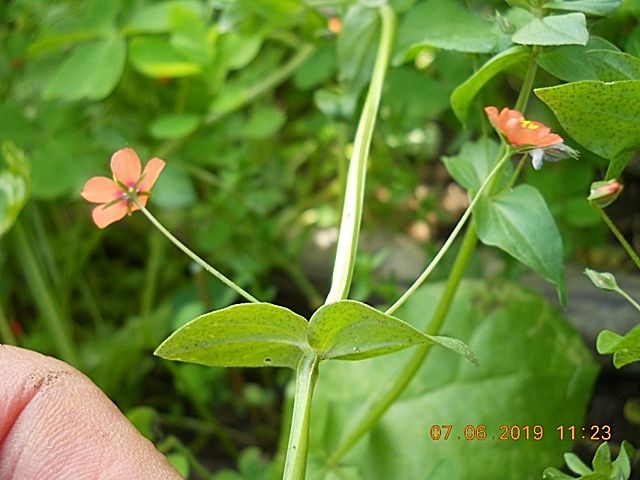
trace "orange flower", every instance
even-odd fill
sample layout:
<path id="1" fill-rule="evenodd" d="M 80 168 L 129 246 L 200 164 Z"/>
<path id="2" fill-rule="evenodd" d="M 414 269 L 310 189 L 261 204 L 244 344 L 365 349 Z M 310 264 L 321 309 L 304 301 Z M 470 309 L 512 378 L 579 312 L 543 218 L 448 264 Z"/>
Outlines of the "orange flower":
<path id="1" fill-rule="evenodd" d="M 124 148 L 115 152 L 111 158 L 111 168 L 113 175 L 113 179 L 100 176 L 93 177 L 87 181 L 81 193 L 82 197 L 89 202 L 102 204 L 93 209 L 92 216 L 95 223 L 99 228 L 104 228 L 110 224 L 123 218 L 139 208 L 135 203 L 136 198 L 141 205 L 145 206 L 151 189 L 165 165 L 164 161 L 159 158 L 151 158 L 141 173 L 141 162 L 136 152 L 130 148 Z"/>
<path id="2" fill-rule="evenodd" d="M 563 138 L 556 134 L 550 132 L 550 128 L 539 122 L 527 120 L 524 118 L 523 114 L 516 110 L 504 108 L 499 112 L 497 108 L 493 106 L 489 106 L 484 109 L 493 126 L 503 135 L 510 144 L 516 147 L 524 147 L 529 146 L 542 148 L 557 144 L 563 143 Z"/>

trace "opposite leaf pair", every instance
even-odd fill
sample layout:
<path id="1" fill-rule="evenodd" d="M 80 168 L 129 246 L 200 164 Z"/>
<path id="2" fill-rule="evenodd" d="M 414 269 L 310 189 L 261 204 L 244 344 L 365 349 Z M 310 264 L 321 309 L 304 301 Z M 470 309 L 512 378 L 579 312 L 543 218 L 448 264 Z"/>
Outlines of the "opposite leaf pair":
<path id="1" fill-rule="evenodd" d="M 212 366 L 259 367 L 264 366 L 283 366 L 296 369 L 302 357 L 307 353 L 315 352 L 320 359 L 360 360 L 386 354 L 417 344 L 434 343 L 452 350 L 477 364 L 475 356 L 466 344 L 453 338 L 427 335 L 401 320 L 383 313 L 365 304 L 350 300 L 343 300 L 322 306 L 315 312 L 310 321 L 286 308 L 267 303 L 252 303 L 235 305 L 202 315 L 188 323 L 176 331 L 158 347 L 155 354 L 167 359 L 191 362 Z"/>

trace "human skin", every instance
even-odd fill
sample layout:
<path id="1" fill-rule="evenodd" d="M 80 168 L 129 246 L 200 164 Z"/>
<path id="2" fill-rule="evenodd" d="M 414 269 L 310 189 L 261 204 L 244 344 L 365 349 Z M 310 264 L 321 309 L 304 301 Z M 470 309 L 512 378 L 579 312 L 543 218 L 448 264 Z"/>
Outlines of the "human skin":
<path id="1" fill-rule="evenodd" d="M 65 363 L 32 351 L 0 344 L 0 480 L 87 480 L 91 479 L 120 480 L 176 480 L 182 478 L 147 439 L 142 436 L 97 386 L 81 373 Z"/>

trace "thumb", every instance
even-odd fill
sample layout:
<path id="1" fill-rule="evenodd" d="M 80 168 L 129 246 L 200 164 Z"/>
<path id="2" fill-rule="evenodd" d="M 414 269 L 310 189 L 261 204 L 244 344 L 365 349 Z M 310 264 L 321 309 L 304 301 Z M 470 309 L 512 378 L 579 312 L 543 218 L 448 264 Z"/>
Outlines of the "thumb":
<path id="1" fill-rule="evenodd" d="M 128 421 L 112 402 L 83 374 L 61 361 L 22 348 L 0 345 L 0 478 L 18 480 L 109 479 L 158 479 L 177 480 L 181 478 L 164 457 Z"/>

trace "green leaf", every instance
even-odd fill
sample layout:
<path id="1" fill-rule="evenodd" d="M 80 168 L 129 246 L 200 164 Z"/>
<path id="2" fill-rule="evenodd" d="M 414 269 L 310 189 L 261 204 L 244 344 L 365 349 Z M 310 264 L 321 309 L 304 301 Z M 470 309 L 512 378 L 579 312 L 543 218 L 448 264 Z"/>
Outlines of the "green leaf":
<path id="1" fill-rule="evenodd" d="M 587 52 L 588 58 L 598 76 L 598 79 L 607 82 L 626 80 L 640 80 L 640 59 L 627 53 L 608 50 L 591 50 Z"/>
<path id="2" fill-rule="evenodd" d="M 548 281 L 555 285 L 562 303 L 566 295 L 564 282 L 562 241 L 557 227 L 544 199 L 537 189 L 529 185 L 520 185 L 496 196 L 482 199 L 474 213 L 479 237 L 482 242 L 488 245 L 497 246 L 531 268 Z"/>
<path id="3" fill-rule="evenodd" d="M 115 34 L 116 27 L 115 22 L 118 15 L 121 11 L 121 0 L 90 0 L 74 6 L 74 15 L 66 22 L 60 22 L 44 29 L 40 36 L 29 47 L 29 56 L 37 56 L 56 52 L 63 50 L 76 43 L 92 40 L 104 39 Z"/>
<path id="4" fill-rule="evenodd" d="M 307 322 L 304 318 L 285 308 L 266 303 L 253 303 L 236 305 L 202 315 L 183 326 L 169 337 L 156 349 L 155 354 L 165 359 L 189 362 L 212 366 L 233 366 L 244 367 L 283 366 L 295 369 L 304 351 L 309 349 L 306 339 Z"/>
<path id="5" fill-rule="evenodd" d="M 200 123 L 200 118 L 196 115 L 187 114 L 183 115 L 170 115 L 161 117 L 150 124 L 149 129 L 152 136 L 158 139 L 174 139 L 181 138 L 191 133 L 196 130 Z"/>
<path id="6" fill-rule="evenodd" d="M 573 476 L 568 475 L 553 467 L 549 467 L 544 470 L 543 475 L 543 480 L 575 480 Z"/>
<path id="7" fill-rule="evenodd" d="M 616 459 L 612 464 L 615 467 L 619 468 L 622 473 L 624 480 L 629 480 L 631 473 L 631 460 L 635 455 L 635 449 L 628 441 L 623 441 L 618 455 Z"/>
<path id="8" fill-rule="evenodd" d="M 0 237 L 12 227 L 28 198 L 29 190 L 29 163 L 22 150 L 20 150 L 13 144 L 9 142 L 2 143 L 2 153 L 6 167 L 0 170 Z"/>
<path id="9" fill-rule="evenodd" d="M 640 325 L 630 331 L 623 337 L 608 330 L 601 331 L 598 336 L 596 346 L 598 353 L 603 354 L 614 354 L 613 362 L 616 369 L 626 365 L 640 360 Z"/>
<path id="10" fill-rule="evenodd" d="M 176 8 L 187 9 L 195 15 L 202 16 L 204 9 L 204 4 L 197 0 L 173 0 L 156 3 L 149 5 L 135 12 L 131 21 L 126 25 L 125 30 L 126 34 L 143 33 L 161 33 L 168 32 L 171 28 L 171 13 Z"/>
<path id="11" fill-rule="evenodd" d="M 497 155 L 499 148 L 498 144 L 494 140 L 487 139 L 485 140 L 470 141 L 463 144 L 458 155 L 451 157 L 443 157 L 442 159 L 447 170 L 454 180 L 466 189 L 471 192 L 477 191 L 499 160 Z M 501 186 L 506 186 L 513 172 L 513 164 L 507 163 L 503 171 L 497 186 L 498 190 Z"/>
<path id="12" fill-rule="evenodd" d="M 177 6 L 172 9 L 170 14 L 171 26 L 171 32 L 170 43 L 172 47 L 186 58 L 200 65 L 207 65 L 210 61 L 213 55 L 213 46 L 208 34 L 206 25 L 202 17 L 186 6 Z"/>
<path id="13" fill-rule="evenodd" d="M 318 49 L 311 57 L 298 68 L 293 78 L 296 87 L 302 90 L 310 90 L 323 84 L 334 75 L 337 67 L 334 49 L 329 45 Z"/>
<path id="14" fill-rule="evenodd" d="M 450 98 L 451 106 L 456 116 L 461 122 L 466 123 L 466 121 L 471 103 L 476 94 L 480 91 L 485 84 L 495 76 L 516 63 L 527 59 L 531 54 L 527 48 L 520 46 L 514 46 L 496 55 L 489 60 L 476 72 L 468 79 L 453 91 Z"/>
<path id="15" fill-rule="evenodd" d="M 566 45 L 586 45 L 589 35 L 586 25 L 586 19 L 583 13 L 568 13 L 570 14 L 548 16 L 541 18 L 535 18 L 516 31 L 512 37 L 512 41 L 517 44 L 528 45 L 541 45 L 545 46 Z"/>
<path id="16" fill-rule="evenodd" d="M 598 80 L 599 78 L 589 60 L 587 53 L 587 49 L 583 46 L 562 46 L 543 49 L 536 59 L 539 66 L 556 77 L 567 82 L 586 80 Z"/>
<path id="17" fill-rule="evenodd" d="M 387 354 L 410 346 L 429 342 L 429 338 L 411 326 L 400 320 L 385 314 L 365 304 L 350 300 L 343 300 L 338 302 L 322 306 L 314 314 L 309 322 L 308 331 L 309 344 L 325 359 L 359 360 Z"/>
<path id="18" fill-rule="evenodd" d="M 151 196 L 151 204 L 166 208 L 183 208 L 193 205 L 197 199 L 197 195 L 191 178 L 187 171 L 174 163 L 170 161 L 166 166 L 154 187 Z"/>
<path id="19" fill-rule="evenodd" d="M 415 5 L 405 16 L 398 30 L 398 45 L 394 58 L 394 63 L 398 63 L 414 57 L 420 51 L 426 48 L 437 48 L 462 52 L 487 53 L 494 52 L 506 38 L 496 24 L 472 13 L 457 2 L 449 0 L 428 0 Z"/>
<path id="20" fill-rule="evenodd" d="M 69 57 L 54 74 L 44 91 L 43 96 L 48 99 L 59 98 L 65 100 L 74 101 L 82 99 L 93 100 L 101 100 L 111 93 L 120 79 L 124 68 L 126 52 L 126 43 L 124 38 L 117 36 L 79 45 L 73 51 Z"/>
<path id="21" fill-rule="evenodd" d="M 273 105 L 265 105 L 254 109 L 248 119 L 239 132 L 239 135 L 245 138 L 255 138 L 253 139 L 267 138 L 273 135 L 285 124 L 286 118 L 284 112 Z"/>
<path id="22" fill-rule="evenodd" d="M 349 8 L 343 19 L 343 27 L 337 42 L 337 57 L 340 80 L 359 85 L 363 85 L 368 81 L 371 74 L 376 51 L 379 27 L 379 19 L 376 9 L 366 7 L 357 3 Z"/>
<path id="23" fill-rule="evenodd" d="M 597 449 L 593 459 L 592 464 L 593 468 L 596 473 L 607 473 L 607 469 L 611 464 L 611 454 L 609 446 L 607 442 L 603 442 Z"/>
<path id="24" fill-rule="evenodd" d="M 600 16 L 606 16 L 618 7 L 622 2 L 622 0 L 556 0 L 544 4 L 544 9 L 561 10 L 578 12 L 582 12 L 589 15 Z"/>
<path id="25" fill-rule="evenodd" d="M 502 283 L 491 288 L 480 282 L 463 282 L 442 329 L 449 335 L 466 339 L 478 357 L 481 366 L 473 366 L 443 349 L 434 349 L 404 393 L 340 464 L 356 467 L 367 480 L 422 479 L 444 461 L 456 466 L 455 476 L 441 477 L 449 480 L 539 479 L 543 468 L 557 463 L 563 452 L 570 450 L 570 441 L 560 441 L 556 430 L 558 425 L 581 425 L 598 368 L 579 335 L 560 313 L 543 299 L 514 285 Z M 320 456 L 334 449 L 340 434 L 371 393 L 388 387 L 414 352 L 407 350 L 388 356 L 357 362 L 326 362 L 322 364 L 314 397 L 314 422 L 310 442 L 311 452 Z M 423 326 L 433 314 L 444 286 L 436 284 L 420 290 L 398 311 L 398 316 L 417 327 Z M 542 440 L 499 441 L 500 425 L 542 425 L 544 432 Z M 488 440 L 464 440 L 465 425 L 487 426 Z M 451 424 L 453 429 L 449 440 L 431 440 L 429 432 L 432 425 Z M 317 465 L 310 465 L 308 475 L 312 479 Z"/>
<path id="26" fill-rule="evenodd" d="M 536 95 L 544 101 L 553 111 L 564 129 L 578 142 L 586 148 L 603 157 L 611 160 L 607 174 L 607 179 L 616 178 L 630 160 L 632 153 L 640 147 L 640 80 L 635 80 L 608 83 L 595 81 L 578 82 L 535 90 Z"/>
<path id="27" fill-rule="evenodd" d="M 576 455 L 572 453 L 564 453 L 564 459 L 567 466 L 571 471 L 577 474 L 582 475 L 593 473 L 593 471 Z"/>
<path id="28" fill-rule="evenodd" d="M 202 66 L 185 58 L 174 49 L 164 39 L 153 37 L 138 37 L 131 40 L 129 47 L 129 51 L 131 62 L 136 69 L 147 76 L 155 78 L 168 77 L 182 77 L 196 75 L 202 72 Z"/>
<path id="29" fill-rule="evenodd" d="M 598 272 L 594 270 L 587 268 L 584 272 L 589 278 L 595 286 L 601 289 L 606 290 L 615 291 L 619 291 L 619 287 L 614 276 L 608 272 Z"/>

